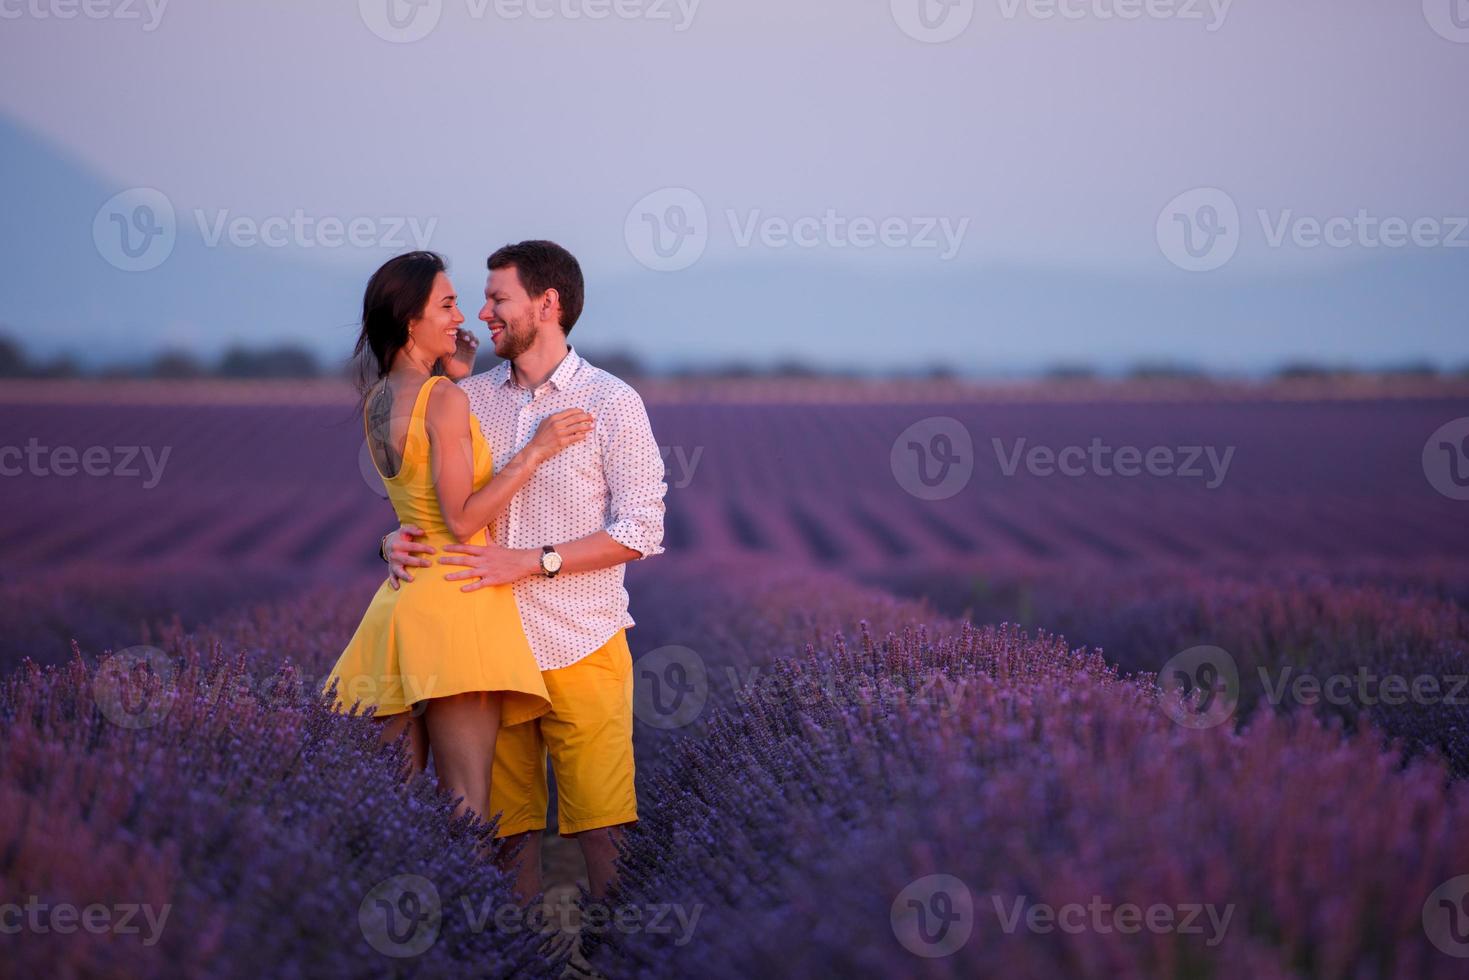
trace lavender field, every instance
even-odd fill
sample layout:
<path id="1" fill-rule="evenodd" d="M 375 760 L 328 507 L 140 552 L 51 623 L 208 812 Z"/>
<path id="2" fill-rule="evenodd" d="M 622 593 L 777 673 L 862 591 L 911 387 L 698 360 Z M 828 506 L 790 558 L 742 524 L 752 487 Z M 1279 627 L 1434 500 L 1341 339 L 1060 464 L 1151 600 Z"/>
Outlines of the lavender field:
<path id="1" fill-rule="evenodd" d="M 651 385 L 644 391 L 670 483 L 664 556 L 631 567 L 640 813 L 612 910 L 577 904 L 573 864 L 557 882 L 564 901 L 539 924 L 509 921 L 509 882 L 474 856 L 487 825 L 456 820 L 425 779 L 404 787 L 366 720 L 334 716 L 314 695 L 382 576 L 375 541 L 394 525 L 390 507 L 362 470 L 362 434 L 349 393 L 330 385 L 18 385 L 0 394 L 6 456 L 0 657 L 0 844 L 6 974 L 98 976 L 579 975 L 562 932 L 580 927 L 591 965 L 607 976 L 1458 977 L 1469 957 L 1469 443 L 1469 387 L 1428 381 L 1411 384 L 957 386 Z M 137 929 L 87 929 L 88 916 L 126 915 Z M 404 919 L 384 932 L 384 906 Z"/>

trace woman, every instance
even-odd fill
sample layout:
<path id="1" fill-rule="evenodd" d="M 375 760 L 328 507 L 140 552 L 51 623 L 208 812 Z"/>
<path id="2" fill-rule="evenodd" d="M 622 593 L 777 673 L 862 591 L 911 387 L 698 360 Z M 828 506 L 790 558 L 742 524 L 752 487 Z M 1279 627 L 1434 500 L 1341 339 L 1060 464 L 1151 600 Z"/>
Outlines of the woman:
<path id="1" fill-rule="evenodd" d="M 456 353 L 464 320 L 441 257 L 421 250 L 393 258 L 372 275 L 364 297 L 361 333 L 354 351 L 364 365 L 363 404 L 369 449 L 400 522 L 424 528 L 427 544 L 488 543 L 487 528 L 543 462 L 592 432 L 593 417 L 576 408 L 545 418 L 532 440 L 492 479 L 493 458 L 463 391 L 441 373 Z M 458 581 L 444 581 L 454 566 L 434 564 L 400 589 L 383 582 L 326 684 L 338 683 L 336 711 L 355 704 L 375 707 L 383 742 L 393 742 L 407 728 L 413 774 L 424 770 L 431 750 L 440 787 L 458 798 L 455 816 L 470 808 L 486 819 L 493 757 L 499 726 L 524 723 L 549 711 L 549 697 L 525 635 L 511 586 L 501 585 L 464 593 Z"/>

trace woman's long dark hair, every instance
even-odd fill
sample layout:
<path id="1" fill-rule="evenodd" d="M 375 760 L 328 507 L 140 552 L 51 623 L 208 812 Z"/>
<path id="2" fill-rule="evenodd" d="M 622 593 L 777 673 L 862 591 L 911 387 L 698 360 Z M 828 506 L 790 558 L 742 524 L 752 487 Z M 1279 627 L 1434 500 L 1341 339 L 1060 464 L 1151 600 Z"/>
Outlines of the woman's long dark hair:
<path id="1" fill-rule="evenodd" d="M 364 399 L 375 383 L 387 375 L 396 354 L 407 345 L 409 323 L 422 314 L 431 297 L 436 275 L 447 270 L 443 257 L 431 251 L 414 251 L 392 258 L 378 269 L 369 280 L 364 294 L 361 331 L 354 349 L 354 357 L 358 366 L 358 388 Z M 436 363 L 435 374 L 443 369 Z"/>

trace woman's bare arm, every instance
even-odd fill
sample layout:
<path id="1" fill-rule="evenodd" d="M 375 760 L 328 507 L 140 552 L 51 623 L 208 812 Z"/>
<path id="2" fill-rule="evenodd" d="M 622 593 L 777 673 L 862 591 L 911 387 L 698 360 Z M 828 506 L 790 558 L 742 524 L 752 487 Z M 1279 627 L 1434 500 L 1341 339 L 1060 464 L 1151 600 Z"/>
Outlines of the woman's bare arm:
<path id="1" fill-rule="evenodd" d="M 529 481 L 538 467 L 561 450 L 583 439 L 593 430 L 594 419 L 582 409 L 568 409 L 545 418 L 533 439 L 478 491 L 473 491 L 473 451 L 468 396 L 453 384 L 437 384 L 430 393 L 426 417 L 435 487 L 446 526 L 463 543 L 499 516 L 513 498 Z"/>

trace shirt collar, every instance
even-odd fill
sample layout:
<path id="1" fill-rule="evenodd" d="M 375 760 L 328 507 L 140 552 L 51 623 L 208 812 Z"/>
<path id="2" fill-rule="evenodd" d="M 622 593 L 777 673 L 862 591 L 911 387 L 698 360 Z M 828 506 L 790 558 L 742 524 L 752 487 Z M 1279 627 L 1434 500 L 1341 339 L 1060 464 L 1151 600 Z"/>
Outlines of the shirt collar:
<path id="1" fill-rule="evenodd" d="M 491 377 L 495 387 L 503 387 L 511 384 L 512 379 L 510 362 L 506 361 L 502 361 L 492 369 Z"/>
<path id="2" fill-rule="evenodd" d="M 568 387 L 579 368 L 582 362 L 581 358 L 569 344 L 568 353 L 549 378 L 550 383 L 559 391 Z"/>
<path id="3" fill-rule="evenodd" d="M 549 377 L 547 381 L 559 391 L 566 388 L 584 361 L 571 345 L 568 345 L 568 352 L 561 362 Z M 500 373 L 495 383 L 501 387 L 514 384 L 510 361 L 504 361 L 494 369 Z"/>

